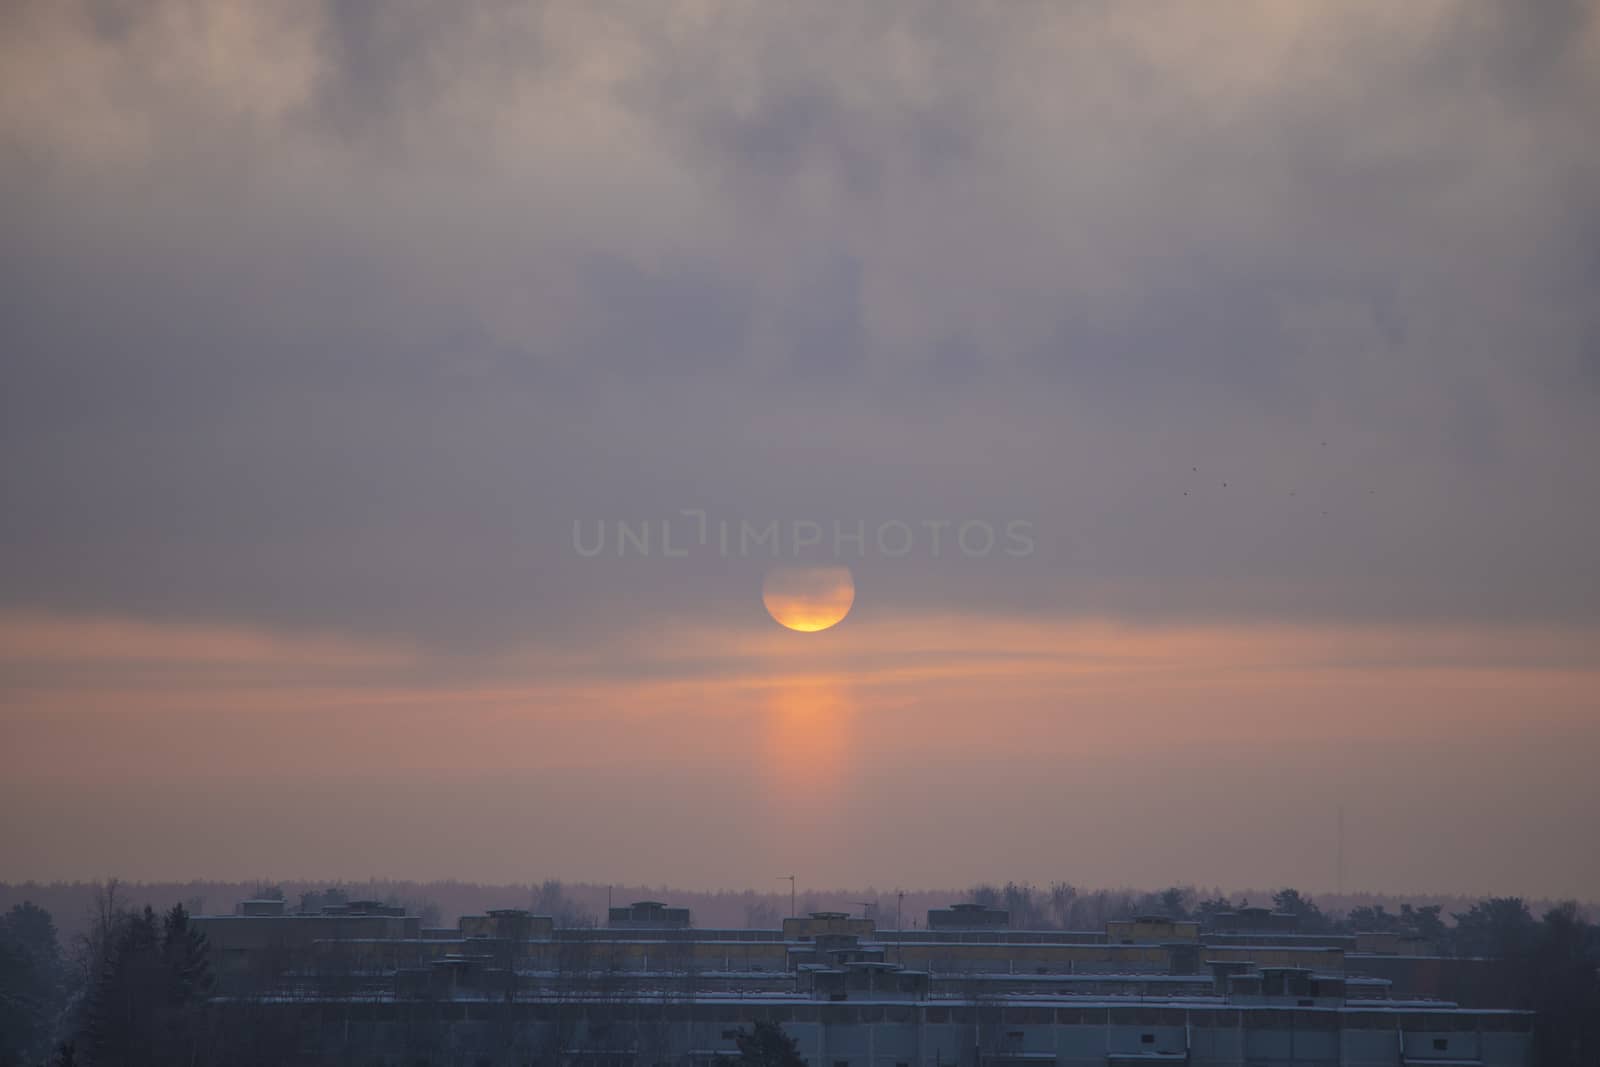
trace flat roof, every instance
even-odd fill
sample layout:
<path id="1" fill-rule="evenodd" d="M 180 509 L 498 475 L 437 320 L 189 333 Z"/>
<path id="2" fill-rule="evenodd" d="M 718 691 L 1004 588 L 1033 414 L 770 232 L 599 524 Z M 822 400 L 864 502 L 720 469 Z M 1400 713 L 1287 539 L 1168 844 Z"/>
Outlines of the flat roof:
<path id="1" fill-rule="evenodd" d="M 776 1005 L 832 1009 L 865 1007 L 938 1009 L 951 1007 L 1113 1009 L 1166 1008 L 1212 1011 L 1227 1010 L 1256 1013 L 1294 1013 L 1359 1014 L 1520 1017 L 1532 1020 L 1536 1012 L 1514 1009 L 1463 1008 L 1450 1003 L 1420 1002 L 1384 1002 L 1306 1006 L 1284 1003 L 1236 1003 L 1217 996 L 1094 996 L 1072 997 L 933 998 L 922 1000 L 865 997 L 839 1001 L 823 1001 L 805 993 L 755 991 L 696 996 L 695 1000 L 664 1004 L 656 1000 L 643 1002 L 683 1010 L 698 1007 L 725 1007 Z M 360 1003 L 410 1002 L 409 998 L 368 991 L 344 997 L 317 997 L 300 995 L 218 996 L 213 1001 Z M 518 1003 L 560 1005 L 589 1004 L 614 1007 L 618 1002 L 614 996 L 549 994 L 517 999 Z M 501 992 L 486 989 L 479 995 L 457 995 L 456 1003 L 497 1002 L 504 1000 Z M 638 1003 L 651 994 L 643 993 L 631 1000 Z"/>

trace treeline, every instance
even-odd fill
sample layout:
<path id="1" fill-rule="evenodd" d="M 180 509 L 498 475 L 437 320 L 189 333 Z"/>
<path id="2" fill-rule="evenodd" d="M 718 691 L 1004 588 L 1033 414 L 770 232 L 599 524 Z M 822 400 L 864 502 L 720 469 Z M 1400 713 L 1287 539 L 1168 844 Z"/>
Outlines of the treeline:
<path id="1" fill-rule="evenodd" d="M 103 1065 L 149 1066 L 210 1061 L 200 1044 L 211 991 L 211 976 L 205 940 L 190 924 L 188 910 L 179 902 L 159 914 L 153 907 L 128 908 L 114 882 L 103 887 L 86 931 L 63 949 L 52 914 L 29 901 L 13 906 L 0 920 L 0 1067 Z"/>
<path id="2" fill-rule="evenodd" d="M 373 899 L 404 906 L 428 925 L 453 926 L 460 915 L 508 907 L 528 907 L 572 926 L 604 924 L 606 906 L 648 898 L 691 908 L 696 925 L 709 928 L 775 928 L 791 910 L 787 883 L 767 891 L 743 890 L 700 891 L 648 885 L 545 881 L 515 884 L 485 884 L 457 881 L 373 880 L 341 883 L 263 880 L 240 882 L 121 883 L 120 890 L 129 907 L 162 909 L 180 901 L 193 914 L 226 913 L 245 897 L 278 894 L 292 908 L 331 890 L 353 899 Z M 1172 894 L 1179 894 L 1191 910 L 1204 901 L 1268 904 L 1274 893 L 1262 889 L 1225 895 L 1221 890 L 1187 886 L 1153 892 L 1131 889 L 1086 889 L 1056 881 L 1041 888 L 1011 882 L 961 889 L 801 889 L 793 904 L 800 913 L 820 910 L 870 914 L 884 929 L 920 927 L 928 910 L 971 899 L 978 893 L 1009 894 L 1017 925 L 1093 931 L 1112 918 L 1166 909 Z M 93 912 L 98 883 L 0 883 L 0 912 L 28 900 L 55 914 L 65 940 L 80 936 Z M 1346 915 L 1368 907 L 1377 915 L 1398 915 L 1408 905 L 1414 910 L 1437 906 L 1444 922 L 1454 913 L 1468 911 L 1477 898 L 1458 895 L 1349 895 L 1317 894 L 1316 901 L 1328 915 Z M 1541 914 L 1560 903 L 1553 900 L 1527 900 L 1533 914 Z M 1597 917 L 1593 904 L 1583 909 L 1588 919 Z"/>
<path id="3" fill-rule="evenodd" d="M 1589 914 L 1574 901 L 1547 903 L 1538 922 L 1529 903 L 1518 897 L 1486 898 L 1468 903 L 1462 911 L 1447 911 L 1442 903 L 1403 903 L 1392 912 L 1383 904 L 1361 904 L 1341 913 L 1323 909 L 1317 900 L 1292 888 L 1284 888 L 1254 900 L 1182 885 L 1154 892 L 1118 890 L 1083 891 L 1062 881 L 1042 889 L 1028 884 L 1009 882 L 1003 885 L 981 884 L 969 890 L 964 899 L 1009 910 L 1011 928 L 1097 931 L 1108 922 L 1153 914 L 1209 924 L 1219 913 L 1232 912 L 1251 903 L 1296 916 L 1300 933 L 1345 934 L 1384 932 L 1411 934 L 1426 941 L 1431 954 L 1461 957 L 1509 958 L 1528 949 L 1541 922 L 1555 921 L 1592 929 Z"/>

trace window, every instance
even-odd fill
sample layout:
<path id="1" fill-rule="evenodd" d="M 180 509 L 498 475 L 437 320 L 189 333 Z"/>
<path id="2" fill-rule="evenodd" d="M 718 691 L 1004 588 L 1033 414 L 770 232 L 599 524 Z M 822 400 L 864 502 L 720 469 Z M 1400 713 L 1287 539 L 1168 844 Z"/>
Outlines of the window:
<path id="1" fill-rule="evenodd" d="M 721 1038 L 724 1040 L 734 1040 L 737 1036 L 737 1030 L 727 1029 L 721 1030 Z"/>
<path id="2" fill-rule="evenodd" d="M 1140 1038 L 1142 1044 L 1154 1044 L 1155 1040 L 1155 1035 L 1152 1033 L 1143 1033 Z"/>
<path id="3" fill-rule="evenodd" d="M 1435 1051 L 1445 1051 L 1448 1047 L 1448 1039 L 1444 1038 L 1435 1038 L 1432 1043 Z"/>

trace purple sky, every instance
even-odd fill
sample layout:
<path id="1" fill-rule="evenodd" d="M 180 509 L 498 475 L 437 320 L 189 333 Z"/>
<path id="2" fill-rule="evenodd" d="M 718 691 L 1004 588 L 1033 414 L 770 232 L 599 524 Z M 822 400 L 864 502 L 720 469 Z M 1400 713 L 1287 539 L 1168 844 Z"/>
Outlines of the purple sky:
<path id="1" fill-rule="evenodd" d="M 955 884 L 985 876 L 1332 886 L 1327 833 L 1339 803 L 1362 832 L 1366 887 L 1600 895 L 1600 858 L 1571 846 L 1599 801 L 1591 767 L 1600 750 L 1600 477 L 1600 19 L 1593 4 L 1061 4 L 984 9 L 966 4 L 311 4 L 31 2 L 0 12 L 0 443 L 0 796 L 44 821 L 0 831 L 7 875 L 445 875 L 755 884 L 797 852 L 830 882 Z M 682 523 L 687 508 L 730 523 L 843 526 L 1024 523 L 1031 551 L 863 553 L 852 619 L 809 646 L 765 618 L 761 553 L 583 557 L 573 524 Z M 640 810 L 673 820 L 639 838 Z"/>

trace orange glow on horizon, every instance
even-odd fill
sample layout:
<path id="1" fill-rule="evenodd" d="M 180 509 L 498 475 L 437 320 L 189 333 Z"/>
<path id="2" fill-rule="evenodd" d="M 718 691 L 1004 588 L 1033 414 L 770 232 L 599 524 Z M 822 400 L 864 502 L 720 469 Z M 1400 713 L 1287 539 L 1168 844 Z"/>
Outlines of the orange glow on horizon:
<path id="1" fill-rule="evenodd" d="M 762 741 L 764 776 L 767 780 L 764 802 L 769 808 L 769 819 L 798 849 L 825 850 L 829 836 L 840 821 L 846 801 L 841 794 L 856 770 L 853 755 L 861 743 L 854 730 L 855 710 L 847 688 L 836 679 L 825 676 L 787 679 L 773 686 L 765 696 Z"/>
<path id="2" fill-rule="evenodd" d="M 1108 620 L 877 612 L 838 640 L 800 641 L 762 624 L 623 633 L 607 647 L 532 641 L 476 655 L 299 631 L 0 613 L 0 785 L 12 804 L 49 812 L 55 832 L 0 835 L 0 846 L 53 876 L 89 876 L 60 841 L 93 840 L 109 855 L 138 839 L 128 870 L 151 872 L 196 862 L 179 837 L 152 839 L 107 814 L 163 806 L 218 841 L 270 796 L 290 795 L 357 820 L 377 790 L 439 832 L 433 870 L 494 853 L 512 819 L 552 811 L 541 831 L 553 855 L 575 868 L 607 859 L 589 840 L 625 841 L 668 864 L 662 876 L 732 878 L 754 861 L 692 838 L 674 842 L 640 829 L 629 789 L 644 788 L 688 822 L 721 827 L 736 839 L 783 841 L 784 858 L 839 879 L 874 853 L 870 811 L 890 821 L 943 810 L 948 825 L 898 843 L 906 861 L 944 872 L 951 833 L 979 852 L 995 839 L 946 791 L 927 789 L 959 766 L 963 787 L 996 799 L 1017 831 L 1052 841 L 1073 818 L 1073 842 L 1117 862 L 1120 841 L 1101 835 L 1100 812 L 1116 807 L 1121 822 L 1158 839 L 1172 821 L 1166 813 L 1201 796 L 1219 818 L 1274 819 L 1239 803 L 1222 783 L 1294 781 L 1312 796 L 1344 795 L 1457 833 L 1478 832 L 1475 781 L 1491 774 L 1529 785 L 1511 820 L 1571 820 L 1592 807 L 1591 768 L 1580 759 L 1599 739 L 1592 630 L 1454 626 L 1132 625 Z M 300 858 L 303 839 L 264 827 L 237 864 Z M 1560 888 L 1584 872 L 1552 863 L 1539 877 Z M 1432 751 L 1447 738 L 1451 760 L 1406 762 L 1406 751 Z M 383 862 L 410 862 L 412 840 L 395 838 Z M 1567 808 L 1549 799 L 1552 780 L 1579 795 Z M 567 804 L 582 807 L 582 828 L 563 823 Z M 982 856 L 975 853 L 959 877 L 981 877 Z M 1408 862 L 1399 844 L 1373 865 Z"/>

